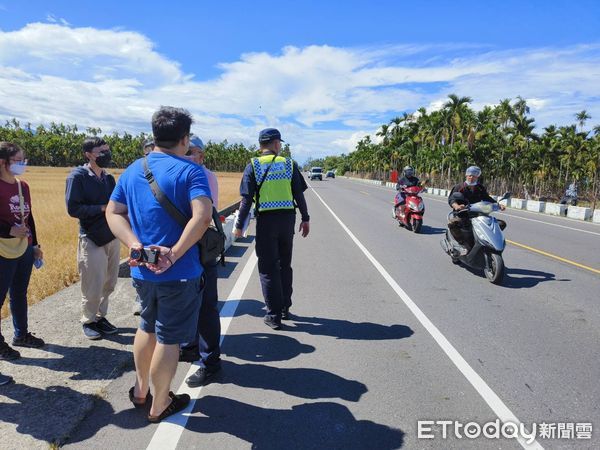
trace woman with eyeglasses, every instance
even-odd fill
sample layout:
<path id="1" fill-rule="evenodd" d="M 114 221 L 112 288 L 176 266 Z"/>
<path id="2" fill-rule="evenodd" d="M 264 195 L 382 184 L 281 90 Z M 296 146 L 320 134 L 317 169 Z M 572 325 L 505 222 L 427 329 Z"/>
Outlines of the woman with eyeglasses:
<path id="1" fill-rule="evenodd" d="M 23 150 L 17 145 L 9 142 L 0 142 L 0 306 L 2 306 L 8 293 L 10 297 L 10 307 L 14 328 L 14 336 L 12 340 L 12 346 L 39 348 L 45 345 L 44 341 L 28 332 L 27 292 L 34 260 L 43 258 L 42 252 L 38 244 L 33 216 L 31 210 L 31 200 L 29 187 L 27 183 L 16 178 L 24 173 L 26 166 Z M 7 344 L 0 330 L 0 360 L 12 360 L 20 358 L 20 353 Z"/>

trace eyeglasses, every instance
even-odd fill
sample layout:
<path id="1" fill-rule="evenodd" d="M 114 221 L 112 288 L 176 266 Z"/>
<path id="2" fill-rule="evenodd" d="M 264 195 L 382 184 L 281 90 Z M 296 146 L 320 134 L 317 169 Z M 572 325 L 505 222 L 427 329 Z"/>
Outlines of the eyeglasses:
<path id="1" fill-rule="evenodd" d="M 26 165 L 28 161 L 27 159 L 19 159 L 9 158 L 9 162 L 18 164 L 19 165 Z"/>

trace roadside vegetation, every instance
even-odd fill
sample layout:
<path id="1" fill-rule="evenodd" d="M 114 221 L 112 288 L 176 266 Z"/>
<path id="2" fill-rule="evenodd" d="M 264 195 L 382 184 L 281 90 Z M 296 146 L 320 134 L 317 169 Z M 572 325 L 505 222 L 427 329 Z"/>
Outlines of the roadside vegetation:
<path id="1" fill-rule="evenodd" d="M 392 169 L 400 170 L 407 165 L 415 167 L 420 177 L 429 179 L 432 186 L 448 188 L 462 179 L 465 168 L 474 164 L 482 168 L 484 182 L 492 192 L 512 191 L 513 195 L 538 199 L 558 200 L 564 192 L 566 185 L 578 179 L 580 200 L 595 206 L 599 196 L 600 154 L 600 124 L 590 129 L 585 126 L 592 117 L 584 110 L 573 115 L 574 123 L 562 126 L 550 125 L 540 131 L 535 129 L 535 121 L 525 100 L 519 97 L 515 100 L 505 99 L 493 106 L 486 106 L 479 112 L 471 108 L 472 99 L 451 94 L 441 109 L 429 112 L 423 107 L 413 114 L 404 114 L 381 126 L 375 136 L 365 136 L 350 154 L 310 160 L 303 167 L 320 166 L 326 170 L 337 169 L 337 175 L 345 174 L 366 178 L 388 180 Z"/>

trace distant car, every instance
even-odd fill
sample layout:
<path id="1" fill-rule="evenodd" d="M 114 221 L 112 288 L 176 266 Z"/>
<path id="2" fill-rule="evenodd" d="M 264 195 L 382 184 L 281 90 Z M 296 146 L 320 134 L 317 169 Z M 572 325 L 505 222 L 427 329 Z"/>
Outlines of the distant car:
<path id="1" fill-rule="evenodd" d="M 335 172 L 331 170 L 326 173 L 326 178 L 335 178 Z"/>
<path id="2" fill-rule="evenodd" d="M 320 167 L 312 167 L 310 172 L 309 175 L 309 179 L 312 180 L 319 179 L 321 182 L 322 180 L 322 168 Z"/>

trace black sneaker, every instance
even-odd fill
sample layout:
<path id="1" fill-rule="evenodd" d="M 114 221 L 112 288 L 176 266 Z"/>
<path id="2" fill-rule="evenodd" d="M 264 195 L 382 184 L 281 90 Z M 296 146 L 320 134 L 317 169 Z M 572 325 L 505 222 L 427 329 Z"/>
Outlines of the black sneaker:
<path id="1" fill-rule="evenodd" d="M 13 336 L 12 345 L 15 346 L 25 347 L 32 348 L 39 348 L 44 347 L 45 343 L 41 338 L 35 337 L 32 333 L 28 333 L 24 336 L 19 338 Z"/>
<path id="2" fill-rule="evenodd" d="M 0 360 L 15 360 L 20 358 L 21 357 L 20 353 L 12 348 L 4 341 L 3 341 L 1 342 L 0 343 Z"/>
<path id="3" fill-rule="evenodd" d="M 97 321 L 96 324 L 97 329 L 100 333 L 104 334 L 111 335 L 117 332 L 118 331 L 117 327 L 116 327 L 109 322 L 105 317 L 103 317 Z"/>
<path id="4" fill-rule="evenodd" d="M 281 318 L 283 320 L 290 320 L 289 307 L 284 307 L 283 309 L 282 307 Z"/>
<path id="5" fill-rule="evenodd" d="M 139 316 L 141 315 L 142 307 L 141 302 L 135 301 L 134 305 L 132 309 L 132 312 L 134 316 Z"/>
<path id="6" fill-rule="evenodd" d="M 264 317 L 264 323 L 271 328 L 275 330 L 280 330 L 282 325 L 281 322 L 276 319 L 268 315 Z"/>
<path id="7" fill-rule="evenodd" d="M 199 351 L 198 347 L 193 347 L 185 348 L 185 347 L 180 349 L 179 357 L 179 361 L 182 362 L 194 362 L 200 359 Z"/>
<path id="8" fill-rule="evenodd" d="M 83 332 L 85 336 L 89 339 L 94 340 L 101 339 L 102 335 L 98 328 L 96 323 L 95 322 L 87 324 L 83 324 Z"/>
<path id="9" fill-rule="evenodd" d="M 220 367 L 215 370 L 209 370 L 201 366 L 197 371 L 185 380 L 187 385 L 192 388 L 201 386 L 207 383 L 210 379 L 212 377 L 220 371 Z"/>

